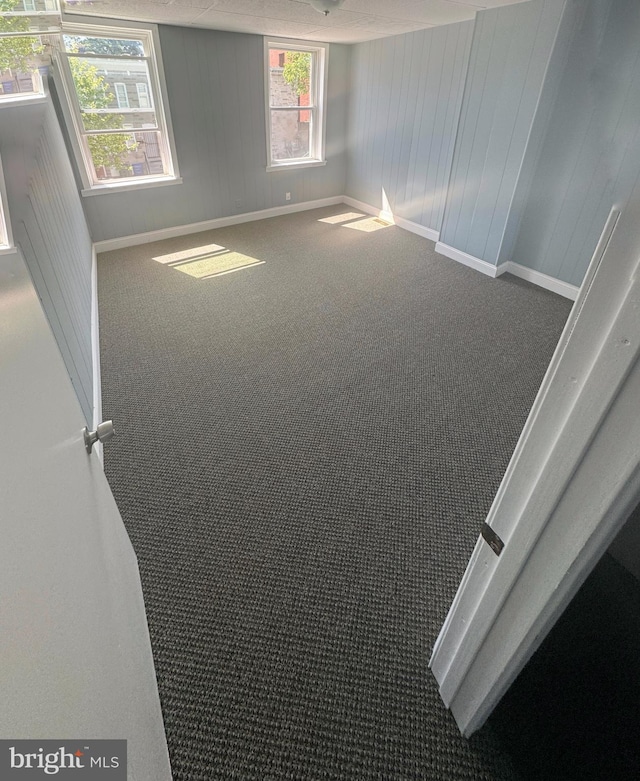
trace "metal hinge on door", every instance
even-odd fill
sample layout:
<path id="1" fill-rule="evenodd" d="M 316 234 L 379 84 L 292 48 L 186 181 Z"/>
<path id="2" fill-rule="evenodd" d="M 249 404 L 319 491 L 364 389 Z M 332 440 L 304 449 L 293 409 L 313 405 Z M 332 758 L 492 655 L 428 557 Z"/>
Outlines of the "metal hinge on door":
<path id="1" fill-rule="evenodd" d="M 484 521 L 481 531 L 481 535 L 496 555 L 500 556 L 505 544 L 496 532 Z"/>

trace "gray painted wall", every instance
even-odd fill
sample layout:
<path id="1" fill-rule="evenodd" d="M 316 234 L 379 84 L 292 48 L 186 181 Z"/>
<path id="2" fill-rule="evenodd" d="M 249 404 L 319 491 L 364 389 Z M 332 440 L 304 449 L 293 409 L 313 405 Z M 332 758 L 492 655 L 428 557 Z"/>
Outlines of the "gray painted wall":
<path id="1" fill-rule="evenodd" d="M 3 160 L 14 240 L 20 247 L 88 424 L 93 416 L 93 382 L 91 336 L 91 291 L 92 245 L 73 173 L 55 111 L 50 100 L 45 105 L 4 107 L 0 113 L 0 154 Z"/>
<path id="2" fill-rule="evenodd" d="M 440 231 L 474 23 L 465 22 L 360 44 L 353 47 L 351 70 L 351 93 L 348 130 L 348 150 L 349 162 L 346 195 L 382 209 L 384 191 L 394 214 L 434 230 Z"/>
<path id="3" fill-rule="evenodd" d="M 635 0 L 580 0 L 581 10 L 557 97 L 528 192 L 511 258 L 516 262 L 579 286 L 611 208 L 615 204 L 623 208 L 640 174 L 640 4 Z"/>
<path id="4" fill-rule="evenodd" d="M 472 46 L 442 230 L 439 238 L 442 242 L 482 260 L 496 264 L 524 155 L 550 57 L 565 5 L 564 0 L 531 0 L 533 1 L 478 13 Z"/>
<path id="5" fill-rule="evenodd" d="M 266 148 L 263 68 L 263 37 L 255 35 L 160 26 L 161 47 L 178 158 L 183 184 L 134 191 L 92 196 L 84 199 L 91 235 L 97 241 L 247 212 L 285 205 L 285 192 L 291 192 L 291 204 L 344 194 L 346 179 L 346 118 L 348 91 L 349 46 L 331 44 L 329 54 L 327 132 L 326 140 L 327 166 L 288 172 L 266 172 Z"/>

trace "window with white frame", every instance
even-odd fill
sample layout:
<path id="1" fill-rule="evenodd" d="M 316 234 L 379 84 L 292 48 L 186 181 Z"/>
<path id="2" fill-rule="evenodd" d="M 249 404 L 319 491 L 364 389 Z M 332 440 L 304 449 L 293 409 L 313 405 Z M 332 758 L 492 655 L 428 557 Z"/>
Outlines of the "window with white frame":
<path id="1" fill-rule="evenodd" d="M 9 217 L 5 183 L 2 166 L 2 162 L 0 159 L 0 254 L 5 253 L 13 248 L 13 241 Z"/>
<path id="2" fill-rule="evenodd" d="M 50 42 L 47 36 L 60 30 L 60 13 L 58 0 L 0 0 L 0 105 L 44 96 L 44 87 L 42 72 L 48 62 L 47 48 Z"/>
<path id="3" fill-rule="evenodd" d="M 66 95 L 75 132 L 87 190 L 116 185 L 129 186 L 146 182 L 151 184 L 177 179 L 177 172 L 168 118 L 163 106 L 160 76 L 154 45 L 154 29 L 145 27 L 130 28 L 65 25 L 62 38 L 61 67 Z"/>
<path id="4" fill-rule="evenodd" d="M 125 83 L 115 82 L 113 86 L 114 86 L 118 108 L 129 108 L 129 102 L 127 92 L 127 87 Z"/>
<path id="5" fill-rule="evenodd" d="M 267 145 L 267 169 L 272 170 L 284 167 L 322 165 L 325 161 L 324 139 L 325 129 L 326 79 L 328 47 L 322 44 L 310 45 L 306 42 L 270 39 L 265 41 L 265 78 Z"/>
<path id="6" fill-rule="evenodd" d="M 136 89 L 137 93 L 138 105 L 141 108 L 151 108 L 151 104 L 149 92 L 148 87 L 146 83 L 136 83 Z"/>

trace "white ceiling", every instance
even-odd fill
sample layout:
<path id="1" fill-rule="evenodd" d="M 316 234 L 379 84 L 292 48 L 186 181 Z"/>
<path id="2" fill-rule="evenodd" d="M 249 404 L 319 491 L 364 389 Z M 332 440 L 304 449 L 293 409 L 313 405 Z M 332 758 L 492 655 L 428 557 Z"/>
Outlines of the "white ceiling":
<path id="1" fill-rule="evenodd" d="M 71 0 L 64 5 L 67 12 L 77 14 L 242 32 L 341 43 L 355 43 L 471 19 L 478 10 L 508 5 L 528 0 L 346 0 L 341 8 L 325 16 L 312 8 L 306 0 Z"/>

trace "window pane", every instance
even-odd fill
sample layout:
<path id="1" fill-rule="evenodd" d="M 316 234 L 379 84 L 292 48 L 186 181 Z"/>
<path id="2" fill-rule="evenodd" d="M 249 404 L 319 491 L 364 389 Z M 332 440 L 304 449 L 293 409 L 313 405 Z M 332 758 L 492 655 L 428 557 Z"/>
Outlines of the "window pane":
<path id="1" fill-rule="evenodd" d="M 305 105 L 309 105 L 310 82 L 313 56 L 310 52 L 289 51 L 271 48 L 269 52 L 269 78 L 270 106 L 275 107 L 289 107 L 299 105 L 302 98 L 306 100 Z"/>
<path id="2" fill-rule="evenodd" d="M 42 93 L 42 82 L 38 70 L 38 56 L 43 52 L 43 47 L 39 37 L 31 36 L 0 37 L 0 99 L 23 94 Z M 9 20 L 0 17 L 0 30 L 9 25 L 13 27 L 16 20 Z M 20 24 L 23 20 L 18 19 L 16 23 Z"/>
<path id="3" fill-rule="evenodd" d="M 42 93 L 41 79 L 38 71 L 25 72 L 8 69 L 0 72 L 0 100 L 15 97 L 21 94 L 28 95 L 26 94 Z"/>
<path id="4" fill-rule="evenodd" d="M 145 131 L 136 133 L 98 134 L 87 136 L 87 142 L 92 159 L 95 180 L 115 180 L 139 176 L 167 175 L 162 158 L 160 133 L 156 131 Z"/>
<path id="5" fill-rule="evenodd" d="M 310 157 L 310 134 L 311 124 L 310 117 L 312 110 L 308 109 L 301 111 L 276 109 L 271 111 L 271 158 L 275 161 Z"/>
<path id="6" fill-rule="evenodd" d="M 64 35 L 63 38 L 66 51 L 72 53 L 87 54 L 131 56 L 145 56 L 143 41 L 132 39 L 118 39 L 99 37 L 93 37 L 73 35 Z"/>
<path id="7" fill-rule="evenodd" d="M 68 59 L 78 98 L 83 124 L 85 130 L 104 130 L 108 129 L 157 127 L 157 120 L 155 112 L 149 109 L 151 105 L 148 69 L 146 61 L 85 58 L 73 56 Z"/>
<path id="8" fill-rule="evenodd" d="M 57 0 L 4 0 L 0 5 L 0 13 L 11 13 L 15 14 L 36 13 L 41 13 L 48 12 L 57 14 L 59 11 Z"/>

